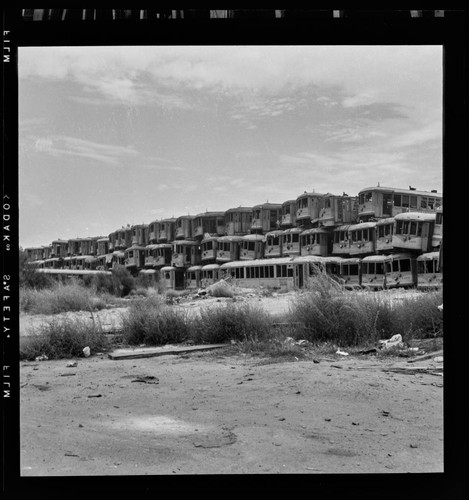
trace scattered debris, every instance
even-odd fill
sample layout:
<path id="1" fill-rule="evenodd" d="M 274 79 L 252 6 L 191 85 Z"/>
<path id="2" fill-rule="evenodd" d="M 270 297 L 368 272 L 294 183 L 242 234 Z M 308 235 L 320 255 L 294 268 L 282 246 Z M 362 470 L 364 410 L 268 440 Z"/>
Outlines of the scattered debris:
<path id="1" fill-rule="evenodd" d="M 369 348 L 371 349 L 366 349 L 359 351 L 358 350 L 358 354 L 368 354 L 375 353 L 377 352 L 377 348 Z"/>
<path id="2" fill-rule="evenodd" d="M 75 373 L 62 373 L 64 374 L 59 375 L 63 377 L 68 376 L 74 376 L 77 374 Z"/>
<path id="3" fill-rule="evenodd" d="M 437 306 L 439 310 L 443 312 L 443 304 L 442 304 L 438 306 Z"/>
<path id="4" fill-rule="evenodd" d="M 103 396 L 100 394 L 92 394 L 87 396 L 89 397 L 87 398 L 99 398 Z"/>
<path id="5" fill-rule="evenodd" d="M 350 354 L 344 351 L 341 351 L 340 348 L 336 351 L 336 354 L 343 356 L 347 356 Z"/>
<path id="6" fill-rule="evenodd" d="M 44 354 L 41 355 L 36 357 L 35 360 L 36 361 L 41 361 L 48 360 L 48 357 Z"/>
<path id="7" fill-rule="evenodd" d="M 91 353 L 90 350 L 90 348 L 88 346 L 83 349 L 83 353 L 85 357 L 89 357 Z"/>
<path id="8" fill-rule="evenodd" d="M 338 368 L 338 369 L 342 369 L 343 367 L 340 365 L 331 365 L 331 367 Z"/>
<path id="9" fill-rule="evenodd" d="M 70 362 L 66 364 L 66 367 L 77 367 L 78 363 L 77 361 L 72 361 L 74 362 Z"/>
<path id="10" fill-rule="evenodd" d="M 133 382 L 138 382 L 150 384 L 157 384 L 159 383 L 159 379 L 157 377 L 153 376 L 141 376 L 143 377 L 139 377 L 133 380 L 130 381 Z"/>
<path id="11" fill-rule="evenodd" d="M 442 364 L 443 360 L 443 356 L 436 356 L 433 360 L 436 362 L 440 363 L 441 362 Z"/>
<path id="12" fill-rule="evenodd" d="M 382 410 L 381 413 L 382 416 L 388 417 L 390 414 L 390 412 L 386 410 Z"/>
<path id="13" fill-rule="evenodd" d="M 428 354 L 416 357 L 415 357 L 412 359 L 407 361 L 408 363 L 412 363 L 425 360 L 430 359 L 433 357 L 443 356 L 443 350 L 441 350 Z"/>
<path id="14" fill-rule="evenodd" d="M 392 347 L 396 347 L 403 348 L 404 346 L 401 334 L 397 334 L 386 340 L 380 340 L 379 343 L 379 348 L 382 349 L 382 348 L 387 349 Z"/>

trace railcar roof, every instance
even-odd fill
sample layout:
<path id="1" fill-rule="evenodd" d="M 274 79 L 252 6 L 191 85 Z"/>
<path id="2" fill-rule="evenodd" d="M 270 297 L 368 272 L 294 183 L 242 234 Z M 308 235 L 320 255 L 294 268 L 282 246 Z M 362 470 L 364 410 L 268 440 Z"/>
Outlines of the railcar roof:
<path id="1" fill-rule="evenodd" d="M 225 215 L 226 213 L 235 212 L 251 212 L 253 207 L 240 207 L 242 206 L 235 208 L 231 208 L 225 211 Z"/>
<path id="2" fill-rule="evenodd" d="M 365 222 L 356 224 L 350 226 L 349 230 L 352 230 L 350 231 L 357 229 L 357 230 L 369 228 L 372 228 L 376 226 L 376 222 Z"/>
<path id="3" fill-rule="evenodd" d="M 203 266 L 199 265 L 194 265 L 196 266 L 192 266 L 187 269 L 187 271 L 191 271 L 189 272 L 201 270 Z"/>
<path id="4" fill-rule="evenodd" d="M 442 193 L 433 192 L 429 191 L 417 190 L 413 190 L 402 188 L 376 186 L 374 187 L 370 187 L 364 188 L 358 192 L 360 193 L 371 191 L 390 192 L 400 194 L 412 194 L 428 196 L 433 197 L 443 197 Z"/>
<path id="5" fill-rule="evenodd" d="M 433 251 L 435 252 L 429 252 L 422 254 L 417 257 L 417 260 L 431 260 L 438 259 L 439 257 L 439 252 L 437 251 Z"/>
<path id="6" fill-rule="evenodd" d="M 436 219 L 436 213 L 411 212 L 404 212 L 399 214 L 398 214 L 393 218 L 396 220 L 416 220 L 431 221 Z"/>
<path id="7" fill-rule="evenodd" d="M 267 202 L 265 203 L 264 203 L 253 206 L 252 210 L 257 209 L 263 209 L 261 208 L 270 209 L 278 209 L 282 207 L 282 204 L 272 203 Z"/>
<path id="8" fill-rule="evenodd" d="M 234 267 L 247 267 L 260 266 L 282 264 L 292 263 L 294 259 L 286 257 L 284 258 L 260 259 L 249 260 L 243 261 L 233 261 L 222 264 L 220 267 L 222 269 Z"/>
<path id="9" fill-rule="evenodd" d="M 195 246 L 193 245 L 198 245 L 198 242 L 191 240 L 174 240 L 173 243 L 175 245 L 190 245 Z"/>
<path id="10" fill-rule="evenodd" d="M 309 234 L 324 233 L 328 233 L 328 231 L 322 228 L 310 228 L 312 229 L 307 229 L 302 231 L 301 234 Z"/>
<path id="11" fill-rule="evenodd" d="M 249 234 L 242 237 L 243 240 L 254 241 L 259 241 L 264 240 L 264 236 L 263 235 L 255 234 Z"/>
<path id="12" fill-rule="evenodd" d="M 390 217 L 388 218 L 381 219 L 377 221 L 376 220 L 376 225 L 381 225 L 390 224 L 394 223 L 394 217 Z"/>
<path id="13" fill-rule="evenodd" d="M 159 244 L 154 244 L 148 245 L 144 248 L 147 249 L 153 249 L 168 248 L 172 248 L 172 245 L 169 243 L 163 243 Z"/>
<path id="14" fill-rule="evenodd" d="M 217 238 L 219 242 L 220 241 L 223 242 L 230 241 L 228 242 L 237 241 L 242 241 L 244 237 L 240 236 L 222 236 Z"/>
<path id="15" fill-rule="evenodd" d="M 220 267 L 220 265 L 216 264 L 210 264 L 202 266 L 202 270 L 218 270 Z"/>
<path id="16" fill-rule="evenodd" d="M 323 197 L 324 195 L 323 193 L 309 192 L 304 192 L 304 193 L 299 195 L 297 198 L 297 200 L 301 198 L 308 197 Z"/>
<path id="17" fill-rule="evenodd" d="M 223 217 L 225 213 L 225 211 L 214 211 L 212 212 L 208 212 L 200 213 L 195 216 L 195 218 L 204 217 Z"/>

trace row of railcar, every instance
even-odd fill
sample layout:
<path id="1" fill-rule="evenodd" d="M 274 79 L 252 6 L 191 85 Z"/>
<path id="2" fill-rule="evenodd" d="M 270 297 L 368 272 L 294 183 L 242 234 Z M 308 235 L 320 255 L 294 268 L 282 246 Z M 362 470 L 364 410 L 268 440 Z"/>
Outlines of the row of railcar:
<path id="1" fill-rule="evenodd" d="M 236 287 L 257 288 L 262 287 L 280 291 L 288 291 L 305 287 L 310 277 L 321 269 L 327 273 L 347 289 L 360 289 L 377 290 L 416 287 L 420 289 L 437 289 L 442 286 L 443 278 L 439 252 L 430 252 L 416 256 L 409 253 L 397 253 L 385 255 L 375 255 L 362 258 L 354 258 L 307 256 L 286 257 L 227 262 L 223 264 L 196 265 L 183 268 L 172 266 L 164 266 L 158 269 L 145 269 L 140 272 L 154 277 L 166 289 L 185 289 L 194 290 L 208 286 L 222 280 L 227 280 Z M 97 272 L 87 269 L 67 269 L 39 268 L 37 272 L 69 276 L 91 274 Z M 110 274 L 110 271 L 98 271 L 103 272 Z"/>
<path id="2" fill-rule="evenodd" d="M 112 233 L 108 237 L 80 238 L 69 240 L 54 240 L 50 246 L 26 249 L 30 262 L 38 268 L 62 270 L 108 271 L 117 264 L 124 265 L 135 274 L 144 270 L 158 270 L 170 266 L 181 272 L 195 266 L 220 265 L 235 261 L 300 257 L 341 257 L 347 259 L 410 252 L 415 256 L 439 249 L 442 239 L 442 195 L 433 192 L 377 187 L 363 190 L 355 197 L 305 192 L 294 200 L 289 200 L 281 204 L 265 203 L 251 208 L 245 207 L 232 208 L 224 212 L 206 212 L 195 216 L 187 215 L 176 218 L 158 220 L 151 223 L 124 227 Z"/>

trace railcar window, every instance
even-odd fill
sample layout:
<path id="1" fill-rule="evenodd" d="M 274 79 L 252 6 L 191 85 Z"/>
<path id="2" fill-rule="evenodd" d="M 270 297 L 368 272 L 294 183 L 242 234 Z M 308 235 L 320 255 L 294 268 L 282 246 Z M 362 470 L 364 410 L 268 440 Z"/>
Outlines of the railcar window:
<path id="1" fill-rule="evenodd" d="M 400 260 L 400 268 L 401 272 L 406 272 L 410 271 L 411 266 L 410 261 L 410 259 L 402 259 L 404 260 Z"/>
<path id="2" fill-rule="evenodd" d="M 408 208 L 410 205 L 409 199 L 409 195 L 402 195 L 402 204 L 401 206 L 405 208 Z"/>
<path id="3" fill-rule="evenodd" d="M 398 260 L 394 260 L 393 262 L 392 260 L 392 271 L 395 272 L 399 272 L 399 262 Z"/>
<path id="4" fill-rule="evenodd" d="M 170 272 L 165 272 L 165 279 L 169 280 L 170 278 Z"/>
<path id="5" fill-rule="evenodd" d="M 291 267 L 287 268 L 287 277 L 293 277 L 293 269 L 294 268 Z"/>
<path id="6" fill-rule="evenodd" d="M 376 262 L 376 274 L 384 274 L 384 266 L 382 262 L 378 262 L 377 264 Z"/>
<path id="7" fill-rule="evenodd" d="M 410 198 L 410 208 L 417 208 L 417 196 L 411 195 Z"/>
<path id="8" fill-rule="evenodd" d="M 409 234 L 412 235 L 417 235 L 417 222 L 415 221 L 411 221 L 410 224 Z"/>
<path id="9" fill-rule="evenodd" d="M 299 242 L 299 235 L 298 233 L 294 233 L 293 235 L 292 233 L 292 239 L 293 243 L 295 243 Z"/>
<path id="10" fill-rule="evenodd" d="M 435 224 L 440 225 L 443 223 L 443 213 L 439 212 L 441 213 L 437 213 L 436 216 Z"/>
<path id="11" fill-rule="evenodd" d="M 394 198 L 393 200 L 394 206 L 395 206 L 399 207 L 403 205 L 401 205 L 401 195 L 399 194 L 394 194 Z"/>

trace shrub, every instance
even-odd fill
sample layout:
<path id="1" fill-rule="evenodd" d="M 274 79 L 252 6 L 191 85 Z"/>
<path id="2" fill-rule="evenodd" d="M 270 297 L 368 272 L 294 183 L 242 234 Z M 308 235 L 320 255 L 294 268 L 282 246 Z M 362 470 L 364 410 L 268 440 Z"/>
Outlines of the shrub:
<path id="1" fill-rule="evenodd" d="M 201 310 L 200 316 L 194 319 L 192 336 L 195 341 L 199 341 L 213 343 L 223 343 L 231 340 L 240 341 L 258 341 L 269 336 L 271 321 L 270 317 L 264 310 L 248 305 L 239 306 L 229 303 L 221 307 L 215 307 Z"/>
<path id="2" fill-rule="evenodd" d="M 217 282 L 208 287 L 207 291 L 212 297 L 221 298 L 234 298 L 234 293 L 230 286 L 223 281 L 221 282 Z"/>
<path id="3" fill-rule="evenodd" d="M 52 288 L 38 290 L 25 288 L 22 288 L 20 292 L 20 308 L 25 312 L 29 312 L 35 314 L 55 314 L 70 311 L 91 310 L 97 308 L 104 307 L 104 301 L 97 300 L 93 292 L 78 281 L 73 280 L 65 284 L 57 281 Z"/>
<path id="4" fill-rule="evenodd" d="M 149 345 L 158 345 L 181 342 L 187 339 L 189 334 L 189 328 L 187 316 L 184 312 L 175 310 L 165 305 L 161 299 L 157 296 L 150 296 L 142 300 L 134 303 L 130 306 L 128 311 L 123 317 L 122 325 L 123 327 L 123 341 L 131 345 L 139 344 L 143 343 Z"/>
<path id="5" fill-rule="evenodd" d="M 114 288 L 114 292 L 117 296 L 122 297 L 127 296 L 135 287 L 135 280 L 129 271 L 125 267 L 121 265 L 116 265 L 112 270 L 112 279 Z"/>
<path id="6" fill-rule="evenodd" d="M 109 346 L 109 342 L 100 324 L 91 325 L 87 322 L 82 320 L 60 319 L 62 320 L 55 320 L 46 325 L 44 325 L 31 335 L 20 338 L 20 360 L 33 360 L 38 356 L 45 354 L 50 359 L 70 358 L 83 356 L 83 347 L 89 346 L 92 354 L 97 352 L 106 350 Z"/>

